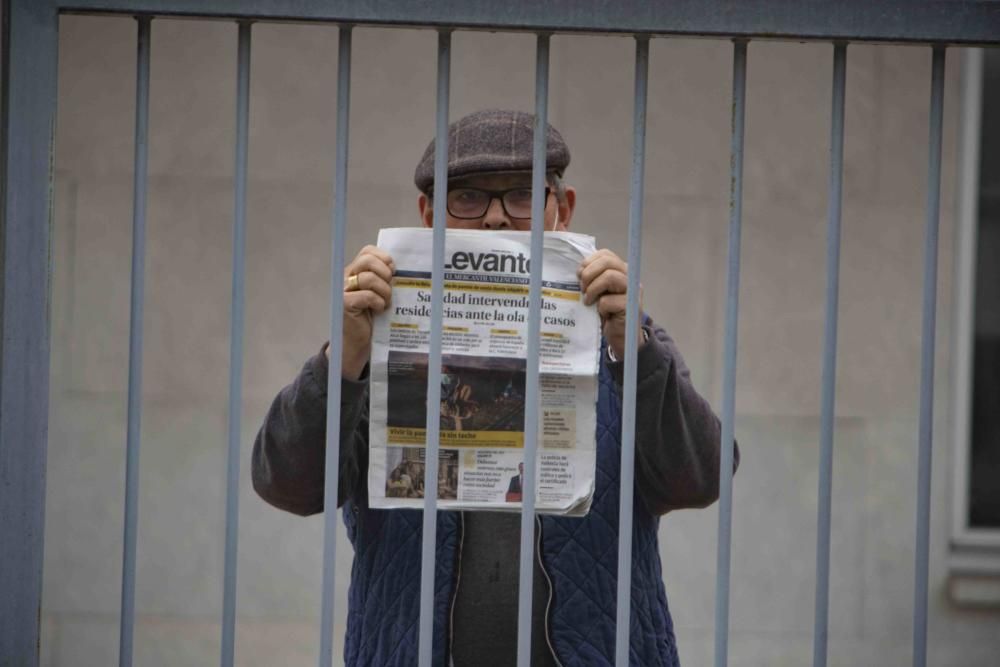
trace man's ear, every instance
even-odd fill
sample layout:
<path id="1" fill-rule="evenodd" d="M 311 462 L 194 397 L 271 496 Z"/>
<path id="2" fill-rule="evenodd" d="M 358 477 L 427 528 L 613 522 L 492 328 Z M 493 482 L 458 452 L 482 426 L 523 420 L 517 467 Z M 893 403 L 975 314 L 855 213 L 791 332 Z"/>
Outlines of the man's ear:
<path id="1" fill-rule="evenodd" d="M 431 228 L 433 225 L 433 207 L 430 199 L 425 193 L 420 193 L 418 197 L 418 210 L 424 227 Z"/>
<path id="2" fill-rule="evenodd" d="M 556 229 L 560 231 L 568 230 L 575 210 L 576 200 L 576 191 L 574 187 L 570 186 L 565 186 L 565 196 L 563 201 L 559 201 L 557 211 L 558 215 Z"/>

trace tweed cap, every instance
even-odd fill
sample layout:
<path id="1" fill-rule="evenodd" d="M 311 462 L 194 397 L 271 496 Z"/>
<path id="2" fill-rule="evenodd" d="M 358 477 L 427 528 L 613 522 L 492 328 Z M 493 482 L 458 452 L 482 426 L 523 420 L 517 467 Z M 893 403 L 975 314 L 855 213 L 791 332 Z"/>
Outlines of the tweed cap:
<path id="1" fill-rule="evenodd" d="M 487 172 L 507 172 L 530 171 L 532 164 L 534 115 L 525 112 L 497 109 L 486 109 L 468 115 L 449 125 L 448 179 Z M 547 125 L 546 171 L 556 171 L 561 175 L 570 162 L 569 150 L 560 133 L 551 126 Z M 432 140 L 415 170 L 414 181 L 418 189 L 426 194 L 433 188 L 435 142 Z"/>

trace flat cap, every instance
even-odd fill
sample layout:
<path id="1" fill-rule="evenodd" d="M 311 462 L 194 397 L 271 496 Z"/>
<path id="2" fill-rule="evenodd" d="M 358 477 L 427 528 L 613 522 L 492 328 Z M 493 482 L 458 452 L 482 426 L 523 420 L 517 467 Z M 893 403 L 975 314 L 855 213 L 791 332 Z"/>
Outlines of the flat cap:
<path id="1" fill-rule="evenodd" d="M 468 115 L 449 125 L 448 179 L 487 172 L 504 172 L 531 171 L 532 165 L 534 115 L 526 112 L 497 109 L 486 109 Z M 551 126 L 547 124 L 546 172 L 555 171 L 561 175 L 570 162 L 569 150 L 560 133 Z M 435 142 L 432 140 L 415 170 L 414 180 L 416 187 L 427 194 L 433 187 Z"/>

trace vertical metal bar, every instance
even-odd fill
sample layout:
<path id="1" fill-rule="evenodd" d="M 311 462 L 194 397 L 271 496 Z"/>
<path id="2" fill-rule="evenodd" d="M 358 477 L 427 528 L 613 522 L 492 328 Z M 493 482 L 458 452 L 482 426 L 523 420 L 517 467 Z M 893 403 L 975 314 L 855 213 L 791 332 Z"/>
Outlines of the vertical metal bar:
<path id="1" fill-rule="evenodd" d="M 337 112 L 335 162 L 335 190 L 330 271 L 331 297 L 330 351 L 328 369 L 325 473 L 324 496 L 324 541 L 321 595 L 321 641 L 318 661 L 319 667 L 331 667 L 333 658 L 333 634 L 335 607 L 336 542 L 339 475 L 342 358 L 341 351 L 343 324 L 343 283 L 344 251 L 346 231 L 352 32 L 352 25 L 340 27 L 338 45 Z"/>
<path id="2" fill-rule="evenodd" d="M 637 370 L 637 344 L 639 333 L 639 302 L 644 184 L 645 141 L 649 47 L 649 36 L 636 36 L 633 148 L 629 232 L 626 341 L 623 393 L 622 438 L 620 481 L 616 637 L 616 664 L 625 667 L 629 665 L 629 650 L 632 570 L 631 566 L 634 480 L 635 422 Z"/>
<path id="3" fill-rule="evenodd" d="M 962 50 L 959 134 L 956 185 L 957 206 L 954 243 L 956 249 L 953 264 L 953 330 L 950 336 L 952 364 L 952 441 L 958 445 L 953 448 L 951 534 L 952 541 L 965 536 L 968 529 L 969 457 L 969 441 L 971 425 L 974 311 L 976 296 L 976 251 L 978 239 L 978 222 L 980 150 L 984 56 L 982 48 L 967 48 Z"/>
<path id="4" fill-rule="evenodd" d="M 834 47 L 831 120 L 830 167 L 828 186 L 826 303 L 821 395 L 821 420 L 816 563 L 816 584 L 814 626 L 814 667 L 825 667 L 827 656 L 832 485 L 833 445 L 839 288 L 840 249 L 846 67 L 846 43 L 839 43 Z"/>
<path id="5" fill-rule="evenodd" d="M 530 247 L 529 303 L 523 458 L 524 470 L 522 489 L 522 507 L 519 560 L 518 625 L 517 667 L 531 667 L 531 637 L 536 486 L 538 439 L 539 374 L 540 356 L 541 290 L 544 244 L 544 222 L 546 170 L 547 129 L 550 35 L 540 33 L 537 37 L 536 64 L 535 114 L 533 134 L 532 193 L 532 219 Z"/>
<path id="6" fill-rule="evenodd" d="M 50 284 L 49 259 L 51 208 L 53 129 L 56 103 L 57 15 L 54 3 L 47 1 L 7 0 L 2 3 L 3 52 L 0 58 L 0 192 L 0 431 L 0 661 L 18 665 L 37 665 L 39 660 L 44 524 L 46 457 L 49 398 L 50 329 L 48 313 Z"/>
<path id="7" fill-rule="evenodd" d="M 234 660 L 234 650 L 239 512 L 239 468 L 240 460 L 244 319 L 245 225 L 247 171 L 251 33 L 251 21 L 240 21 L 238 31 L 236 128 L 234 200 L 233 255 L 228 426 L 226 522 L 224 566 L 223 615 L 221 666 L 232 667 Z"/>
<path id="8" fill-rule="evenodd" d="M 434 578 L 436 567 L 437 498 L 440 421 L 440 397 L 444 288 L 444 275 L 446 227 L 448 140 L 450 89 L 451 31 L 443 30 L 438 33 L 437 70 L 437 96 L 433 204 L 432 285 L 432 307 L 428 367 L 425 461 L 425 485 L 422 538 L 419 637 L 419 667 L 431 667 L 433 658 Z"/>
<path id="9" fill-rule="evenodd" d="M 731 164 L 730 222 L 729 233 L 726 324 L 725 337 L 720 469 L 715 622 L 715 667 L 724 667 L 728 660 L 728 640 L 731 544 L 733 459 L 734 454 L 735 385 L 739 305 L 740 257 L 742 213 L 742 182 L 747 44 L 746 40 L 734 40 Z"/>
<path id="10" fill-rule="evenodd" d="M 944 83 L 945 46 L 933 47 L 929 129 L 929 149 L 924 262 L 921 374 L 915 567 L 915 595 L 913 625 L 913 666 L 920 667 L 926 666 L 930 504 L 932 452 L 937 269 Z"/>
<path id="11" fill-rule="evenodd" d="M 141 415 L 144 288 L 148 139 L 149 79 L 150 58 L 151 22 L 150 16 L 140 16 L 138 22 L 135 141 L 134 148 L 134 192 L 132 254 L 127 435 L 125 516 L 119 664 L 123 667 L 131 666 L 133 651 L 135 584 Z"/>

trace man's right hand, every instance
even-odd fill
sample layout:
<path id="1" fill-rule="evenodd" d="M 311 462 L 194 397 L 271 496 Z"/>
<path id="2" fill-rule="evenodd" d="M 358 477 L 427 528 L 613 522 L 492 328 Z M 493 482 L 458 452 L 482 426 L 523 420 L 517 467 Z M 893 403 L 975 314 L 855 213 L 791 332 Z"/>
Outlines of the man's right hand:
<path id="1" fill-rule="evenodd" d="M 395 271 L 395 265 L 391 256 L 379 248 L 370 245 L 364 247 L 345 269 L 344 282 L 343 336 L 342 357 L 342 377 L 354 380 L 359 379 L 370 356 L 373 316 L 382 312 L 389 306 L 391 295 L 391 279 Z M 328 359 L 331 352 L 328 345 L 326 352 Z"/>

